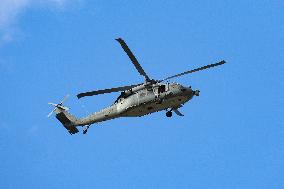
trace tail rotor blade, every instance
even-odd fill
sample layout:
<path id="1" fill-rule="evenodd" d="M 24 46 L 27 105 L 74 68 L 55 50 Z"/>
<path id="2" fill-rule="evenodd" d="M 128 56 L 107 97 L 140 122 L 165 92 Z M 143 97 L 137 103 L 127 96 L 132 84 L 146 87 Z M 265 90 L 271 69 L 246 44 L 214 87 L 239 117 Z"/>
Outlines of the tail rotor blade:
<path id="1" fill-rule="evenodd" d="M 56 107 L 47 115 L 48 119 L 53 113 L 56 109 L 58 107 Z"/>
<path id="2" fill-rule="evenodd" d="M 49 102 L 48 104 L 56 107 L 57 105 L 57 104 Z"/>
<path id="3" fill-rule="evenodd" d="M 71 95 L 67 94 L 64 98 L 59 104 L 63 104 L 69 97 Z"/>

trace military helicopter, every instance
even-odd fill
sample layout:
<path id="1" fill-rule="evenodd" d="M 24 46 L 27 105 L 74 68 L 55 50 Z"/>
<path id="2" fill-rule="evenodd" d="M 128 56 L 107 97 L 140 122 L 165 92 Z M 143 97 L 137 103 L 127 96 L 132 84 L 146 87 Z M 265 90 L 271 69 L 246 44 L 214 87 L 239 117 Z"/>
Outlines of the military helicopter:
<path id="1" fill-rule="evenodd" d="M 69 97 L 67 96 L 59 104 L 47 103 L 55 107 L 48 116 L 49 118 L 54 111 L 56 113 L 56 117 L 68 131 L 71 135 L 79 132 L 78 127 L 85 127 L 82 134 L 86 134 L 91 124 L 105 121 L 121 117 L 139 117 L 159 111 L 166 110 L 166 117 L 172 117 L 172 112 L 179 116 L 184 116 L 178 109 L 195 96 L 199 96 L 200 90 L 194 90 L 190 87 L 187 87 L 177 83 L 170 83 L 165 81 L 188 74 L 214 67 L 227 63 L 223 60 L 217 63 L 211 64 L 184 72 L 159 80 L 152 79 L 148 76 L 135 57 L 123 39 L 119 38 L 117 40 L 128 56 L 137 70 L 139 74 L 143 76 L 145 80 L 143 83 L 106 89 L 80 93 L 77 95 L 78 99 L 83 97 L 116 92 L 121 92 L 113 104 L 95 113 L 79 119 L 72 115 L 68 112 L 69 108 L 63 106 L 64 101 Z"/>

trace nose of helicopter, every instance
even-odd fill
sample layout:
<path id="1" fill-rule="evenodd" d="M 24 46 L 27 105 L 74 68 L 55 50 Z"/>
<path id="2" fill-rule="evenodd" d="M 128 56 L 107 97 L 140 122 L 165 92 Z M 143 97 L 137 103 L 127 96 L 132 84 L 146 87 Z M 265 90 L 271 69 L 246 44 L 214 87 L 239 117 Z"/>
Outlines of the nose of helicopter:
<path id="1" fill-rule="evenodd" d="M 199 96 L 200 91 L 198 90 L 194 90 L 196 91 L 192 90 L 191 86 L 189 87 L 183 87 L 181 90 L 184 94 L 191 97 L 195 96 Z"/>

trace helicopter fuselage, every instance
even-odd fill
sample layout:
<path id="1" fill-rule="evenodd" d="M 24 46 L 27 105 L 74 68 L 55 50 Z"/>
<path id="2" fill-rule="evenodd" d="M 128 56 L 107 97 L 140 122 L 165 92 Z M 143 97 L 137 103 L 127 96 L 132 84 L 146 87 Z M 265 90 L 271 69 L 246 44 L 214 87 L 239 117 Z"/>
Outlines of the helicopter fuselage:
<path id="1" fill-rule="evenodd" d="M 120 117 L 139 117 L 156 112 L 169 109 L 177 109 L 181 107 L 185 103 L 191 99 L 197 93 L 189 87 L 185 87 L 179 84 L 175 83 L 160 83 L 155 85 L 150 88 L 142 88 L 135 92 L 127 91 L 123 93 L 128 95 L 122 95 L 116 100 L 114 104 L 100 111 L 78 120 L 76 125 L 80 126 L 87 125 L 104 121 Z"/>

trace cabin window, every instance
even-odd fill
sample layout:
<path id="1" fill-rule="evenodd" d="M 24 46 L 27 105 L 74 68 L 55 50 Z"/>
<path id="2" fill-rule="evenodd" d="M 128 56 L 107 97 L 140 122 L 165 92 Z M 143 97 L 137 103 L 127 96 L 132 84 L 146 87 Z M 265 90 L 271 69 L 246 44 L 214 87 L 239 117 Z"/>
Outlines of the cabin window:
<path id="1" fill-rule="evenodd" d="M 159 95 L 161 93 L 164 93 L 166 90 L 166 86 L 165 85 L 161 85 L 162 86 L 159 86 L 158 91 Z"/>

